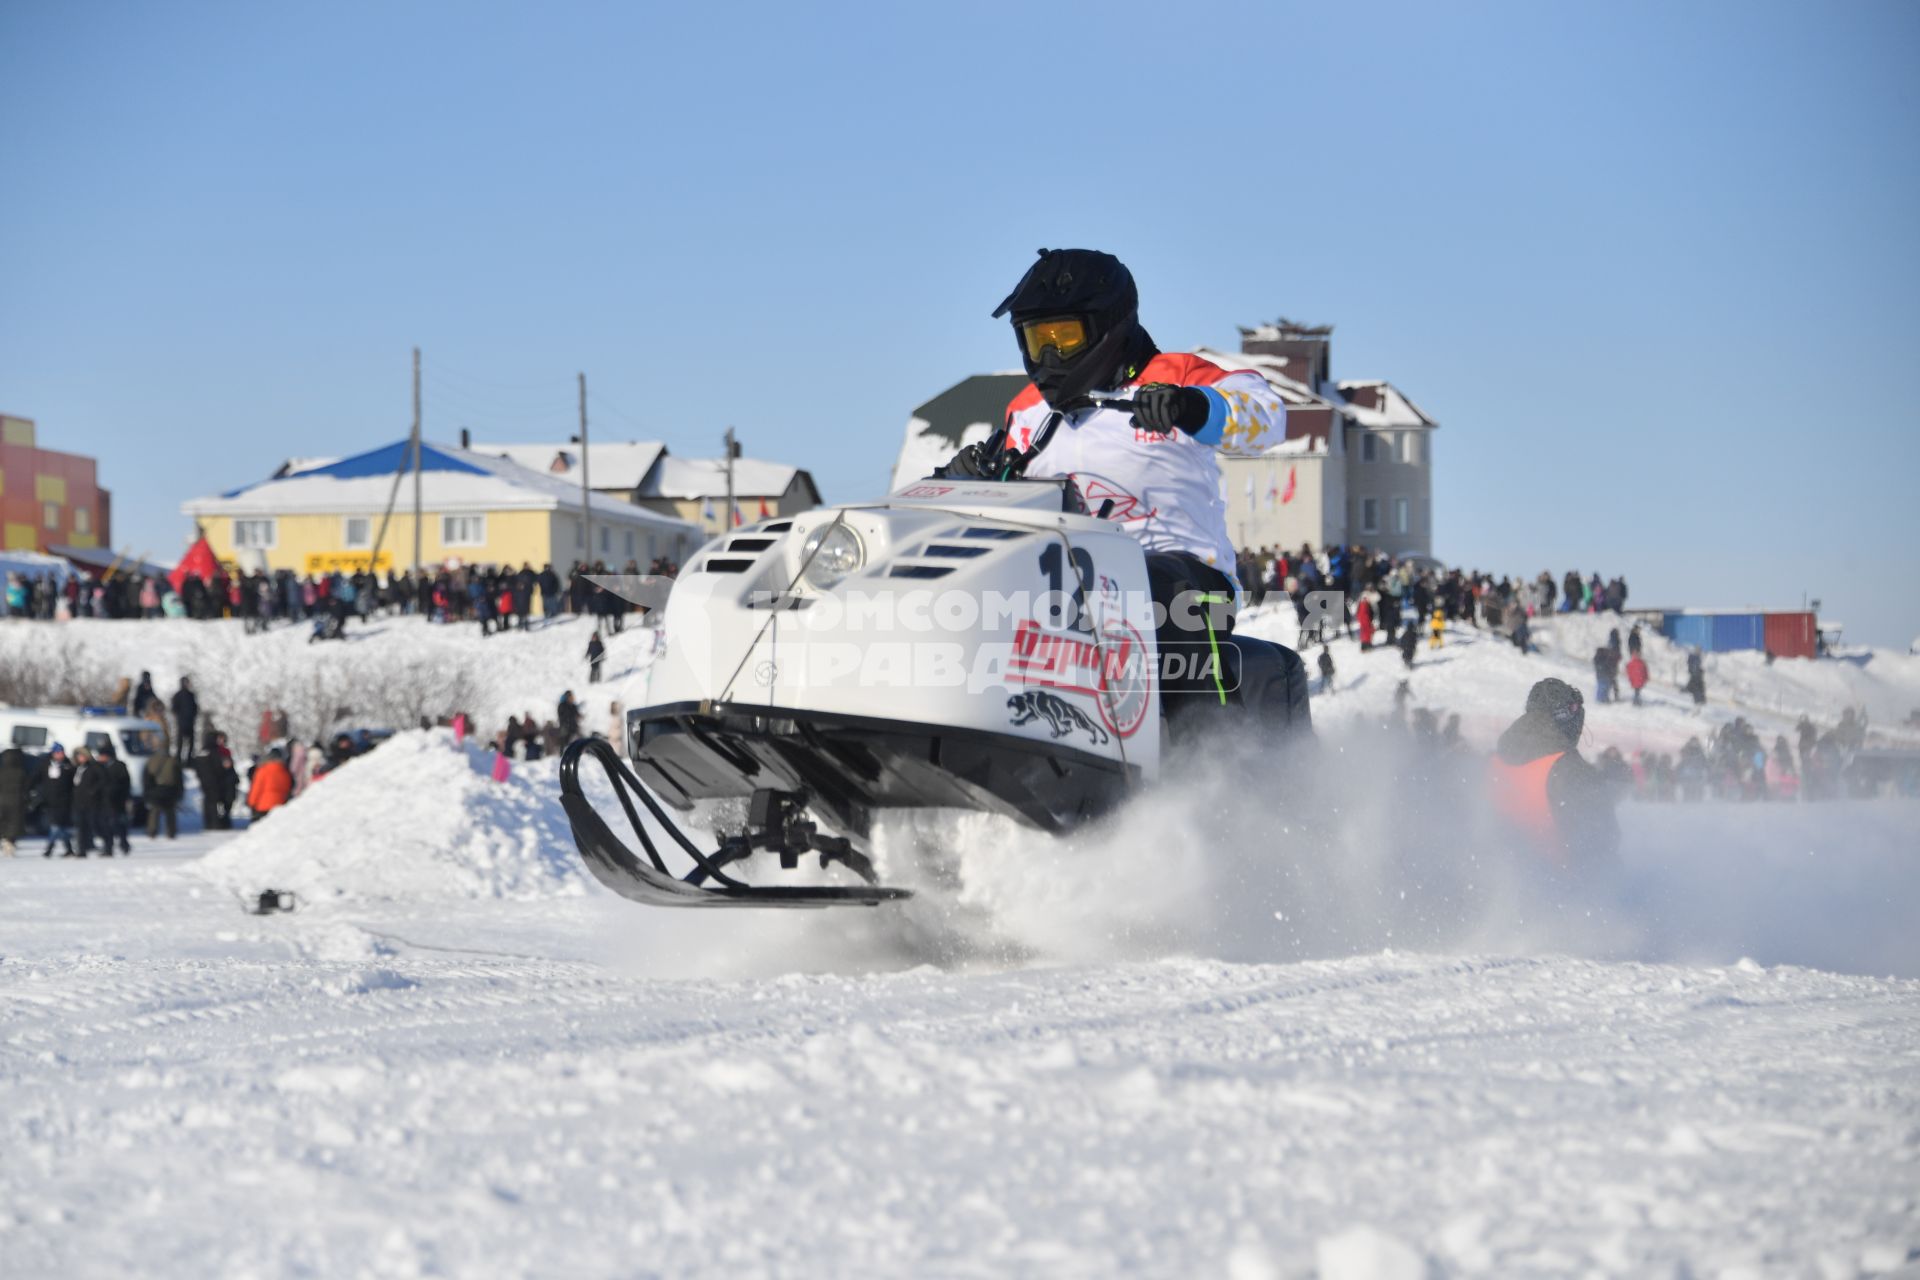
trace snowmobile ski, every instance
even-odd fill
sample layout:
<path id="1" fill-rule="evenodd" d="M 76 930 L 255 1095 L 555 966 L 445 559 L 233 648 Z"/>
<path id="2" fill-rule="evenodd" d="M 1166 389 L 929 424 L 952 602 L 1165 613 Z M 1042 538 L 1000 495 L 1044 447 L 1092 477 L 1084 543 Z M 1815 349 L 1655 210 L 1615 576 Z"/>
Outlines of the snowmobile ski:
<path id="1" fill-rule="evenodd" d="M 727 839 L 719 849 L 705 853 L 692 843 L 606 741 L 579 739 L 566 748 L 560 766 L 561 798 L 576 843 L 590 872 L 608 889 L 643 905 L 673 907 L 784 907 L 871 906 L 912 897 L 911 890 L 877 885 L 870 861 L 843 838 L 820 836 L 785 792 L 756 793 L 751 806 L 749 832 Z M 723 868 L 760 848 L 778 853 L 782 866 L 791 870 L 803 853 L 818 853 L 823 867 L 838 862 L 868 882 L 860 886 L 756 886 L 728 876 Z M 601 765 L 647 859 L 643 861 L 617 836 L 585 796 L 578 775 L 581 759 L 590 756 Z M 695 869 L 683 877 L 670 872 L 633 801 L 636 796 L 655 820 L 693 860 Z"/>

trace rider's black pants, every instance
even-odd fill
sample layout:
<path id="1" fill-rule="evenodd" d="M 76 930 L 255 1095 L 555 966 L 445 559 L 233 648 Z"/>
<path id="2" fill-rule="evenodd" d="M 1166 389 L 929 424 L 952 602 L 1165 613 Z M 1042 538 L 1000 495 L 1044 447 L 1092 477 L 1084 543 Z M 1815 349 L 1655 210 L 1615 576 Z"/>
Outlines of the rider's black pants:
<path id="1" fill-rule="evenodd" d="M 1234 585 L 1228 576 L 1194 556 L 1180 552 L 1149 552 L 1146 557 L 1150 589 L 1157 610 L 1157 643 L 1161 656 L 1161 687 L 1166 694 L 1203 693 L 1218 695 L 1215 663 L 1219 647 L 1231 633 L 1234 621 Z"/>

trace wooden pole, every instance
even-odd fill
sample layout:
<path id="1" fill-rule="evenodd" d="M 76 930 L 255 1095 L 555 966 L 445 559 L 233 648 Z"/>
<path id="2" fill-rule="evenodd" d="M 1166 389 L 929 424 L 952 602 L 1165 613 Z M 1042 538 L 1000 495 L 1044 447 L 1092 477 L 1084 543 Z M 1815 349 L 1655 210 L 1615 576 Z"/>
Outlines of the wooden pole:
<path id="1" fill-rule="evenodd" d="M 419 347 L 413 348 L 413 417 L 411 437 L 411 462 L 413 473 L 413 513 L 414 519 L 412 568 L 416 575 L 422 570 L 422 491 L 421 468 L 421 359 Z"/>
<path id="2" fill-rule="evenodd" d="M 588 441 L 588 422 L 585 375 L 582 371 L 578 376 L 581 461 L 582 516 L 585 545 L 582 560 L 590 563 L 593 550 L 593 531 L 592 526 L 590 472 Z"/>
<path id="3" fill-rule="evenodd" d="M 726 489 L 726 506 L 722 514 L 723 532 L 730 533 L 735 523 L 735 502 L 734 461 L 738 450 L 733 427 L 728 427 L 725 433 L 724 438 Z"/>

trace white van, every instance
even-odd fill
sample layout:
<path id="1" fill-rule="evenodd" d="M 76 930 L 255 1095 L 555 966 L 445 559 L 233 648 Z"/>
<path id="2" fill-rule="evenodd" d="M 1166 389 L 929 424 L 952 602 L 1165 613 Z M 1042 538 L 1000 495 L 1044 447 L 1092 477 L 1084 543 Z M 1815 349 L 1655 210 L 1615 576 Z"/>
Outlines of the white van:
<path id="1" fill-rule="evenodd" d="M 93 752 L 111 743 L 117 757 L 127 766 L 135 799 L 142 795 L 142 776 L 146 760 L 161 750 L 167 738 L 160 723 L 127 715 L 118 708 L 78 707 L 22 707 L 0 706 L 0 750 L 13 745 L 35 759 L 46 756 L 54 743 L 62 744 L 70 755 L 77 746 Z"/>

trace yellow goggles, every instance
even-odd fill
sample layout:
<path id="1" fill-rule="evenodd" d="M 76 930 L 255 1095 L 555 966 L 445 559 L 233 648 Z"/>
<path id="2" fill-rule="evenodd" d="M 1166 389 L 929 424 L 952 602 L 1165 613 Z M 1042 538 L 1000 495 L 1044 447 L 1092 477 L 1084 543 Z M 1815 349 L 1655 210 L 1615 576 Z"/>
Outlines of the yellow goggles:
<path id="1" fill-rule="evenodd" d="M 1088 344 L 1089 336 L 1085 321 L 1078 317 L 1056 317 L 1022 323 L 1021 332 L 1027 354 L 1032 361 L 1038 362 L 1047 348 L 1052 347 L 1062 360 L 1070 359 Z"/>

